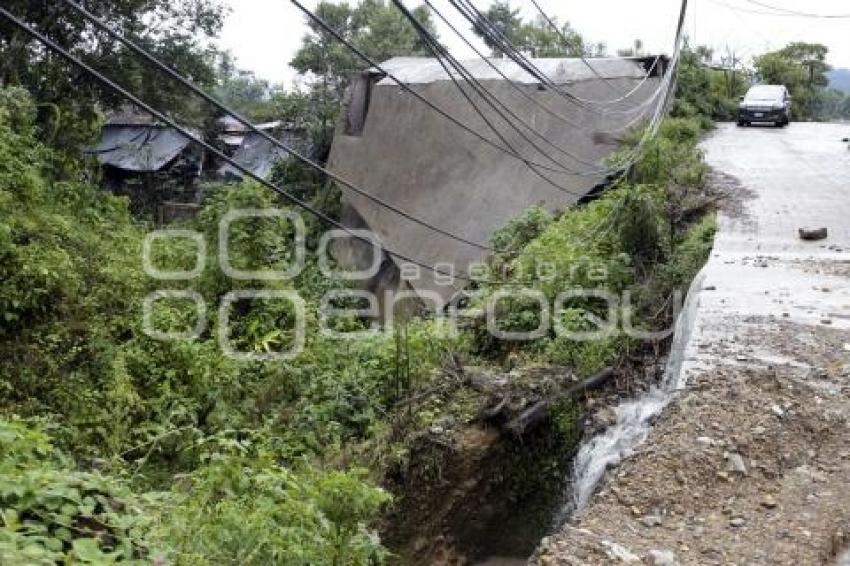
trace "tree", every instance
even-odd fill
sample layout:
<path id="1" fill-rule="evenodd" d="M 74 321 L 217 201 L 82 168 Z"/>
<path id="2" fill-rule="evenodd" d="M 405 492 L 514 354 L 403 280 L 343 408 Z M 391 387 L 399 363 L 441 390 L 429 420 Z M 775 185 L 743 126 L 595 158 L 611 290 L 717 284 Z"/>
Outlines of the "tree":
<path id="1" fill-rule="evenodd" d="M 639 57 L 643 55 L 643 49 L 644 45 L 643 40 L 638 38 L 634 40 L 632 47 L 624 49 L 619 49 L 617 52 L 619 57 Z"/>
<path id="2" fill-rule="evenodd" d="M 676 84 L 676 96 L 672 114 L 677 117 L 703 116 L 707 118 L 719 120 L 731 120 L 736 116 L 738 105 L 738 98 L 745 93 L 749 85 L 747 71 L 739 66 L 740 60 L 732 54 L 721 57 L 722 68 L 712 66 L 714 51 L 704 46 L 691 46 L 687 43 L 682 50 Z"/>
<path id="3" fill-rule="evenodd" d="M 491 50 L 494 57 L 501 57 L 505 55 L 498 41 L 494 41 L 492 27 L 496 28 L 515 48 L 532 57 L 576 57 L 603 54 L 605 50 L 605 44 L 590 45 L 585 43 L 581 35 L 572 28 L 569 23 L 560 24 L 557 18 L 552 18 L 552 25 L 542 14 L 528 23 L 521 18 L 519 9 L 512 8 L 508 0 L 497 0 L 473 26 L 473 30 Z M 553 24 L 558 29 L 553 29 Z"/>
<path id="4" fill-rule="evenodd" d="M 826 74 L 831 68 L 825 61 L 829 50 L 825 45 L 795 42 L 780 50 L 763 54 L 755 59 L 755 69 L 760 80 L 764 83 L 786 85 L 794 98 L 794 110 L 797 117 L 807 119 L 819 118 L 819 111 L 827 94 L 826 88 L 830 82 Z"/>
<path id="5" fill-rule="evenodd" d="M 533 57 L 576 57 L 583 56 L 588 53 L 589 48 L 585 46 L 584 40 L 581 35 L 577 32 L 567 23 L 560 25 L 555 17 L 552 22 L 558 27 L 558 32 L 552 28 L 542 15 L 533 21 L 523 25 L 523 39 L 521 43 L 522 48 Z"/>
<path id="6" fill-rule="evenodd" d="M 281 120 L 300 124 L 306 111 L 306 96 L 297 89 L 290 91 L 279 85 L 272 85 L 267 81 L 258 77 L 253 72 L 236 68 L 231 54 L 223 53 L 218 66 L 218 84 L 215 90 L 217 98 L 234 110 L 256 123 Z"/>
<path id="7" fill-rule="evenodd" d="M 333 129 L 344 92 L 353 74 L 364 69 L 367 65 L 348 48 L 310 19 L 308 25 L 310 30 L 303 40 L 302 45 L 290 63 L 293 68 L 310 79 L 309 102 L 309 121 L 313 124 L 316 140 L 319 146 L 329 147 Z M 417 32 L 400 11 L 385 0 L 363 0 L 356 6 L 341 2 L 322 0 L 315 9 L 315 13 L 346 39 L 371 58 L 379 62 L 397 56 L 430 54 Z M 421 6 L 412 11 L 415 17 L 436 36 L 436 30 L 428 10 Z"/>
<path id="8" fill-rule="evenodd" d="M 519 9 L 513 9 L 508 0 L 499 0 L 492 4 L 484 15 L 491 24 L 514 45 L 520 44 L 523 39 L 523 23 Z M 482 38 L 485 43 L 495 57 L 500 57 L 504 54 L 490 32 L 490 26 L 480 17 L 473 28 L 474 33 Z"/>
<path id="9" fill-rule="evenodd" d="M 42 46 L 4 18 L 0 23 L 0 84 L 25 86 L 41 104 L 39 120 L 44 130 L 52 132 L 54 145 L 74 151 L 90 140 L 97 122 L 97 109 L 117 108 L 125 103 L 121 98 Z M 94 0 L 86 3 L 87 9 L 106 21 L 115 29 L 129 36 L 182 73 L 203 86 L 211 86 L 215 82 L 214 50 L 204 41 L 217 34 L 223 22 L 223 10 L 217 0 L 175 0 L 170 2 L 146 0 Z M 97 30 L 69 7 L 60 2 L 34 2 L 30 0 L 4 0 L 4 7 L 59 44 L 158 108 L 187 116 L 200 123 L 203 118 L 196 103 L 186 95 L 184 88 L 166 79 L 157 71 Z"/>

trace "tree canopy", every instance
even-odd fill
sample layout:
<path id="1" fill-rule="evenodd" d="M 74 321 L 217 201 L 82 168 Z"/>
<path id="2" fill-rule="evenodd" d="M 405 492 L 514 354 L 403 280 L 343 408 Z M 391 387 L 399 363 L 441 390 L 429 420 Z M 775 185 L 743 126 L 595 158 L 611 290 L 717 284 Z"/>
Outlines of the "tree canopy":
<path id="1" fill-rule="evenodd" d="M 92 136 L 98 109 L 117 108 L 125 103 L 115 93 L 84 76 L 60 57 L 49 52 L 25 33 L 3 18 L 0 22 L 0 84 L 24 86 L 41 104 L 40 118 L 42 122 L 54 121 L 48 129 L 56 133 L 54 142 L 61 146 L 76 149 Z M 225 12 L 218 0 L 94 0 L 86 3 L 86 8 L 122 33 L 129 36 L 183 74 L 204 87 L 215 83 L 214 49 L 208 43 L 220 30 Z M 95 28 L 68 6 L 60 2 L 35 2 L 28 0 L 5 0 L 4 7 L 59 44 L 158 108 L 183 114 L 199 123 L 203 118 L 195 101 L 186 95 L 184 88 L 163 78 L 160 73 Z"/>
<path id="2" fill-rule="evenodd" d="M 757 75 L 761 82 L 769 84 L 781 84 L 787 86 L 794 100 L 794 109 L 797 117 L 807 119 L 816 118 L 826 99 L 829 82 L 826 74 L 831 68 L 826 62 L 828 47 L 818 44 L 795 42 L 779 50 L 763 54 L 755 59 L 754 64 Z"/>
<path id="3" fill-rule="evenodd" d="M 309 78 L 310 118 L 318 146 L 327 149 L 329 146 L 343 94 L 353 74 L 368 66 L 353 52 L 315 22 L 307 20 L 309 31 L 304 37 L 301 46 L 290 64 L 297 71 Z M 381 62 L 396 56 L 431 55 L 429 51 L 412 25 L 400 11 L 384 0 L 365 0 L 354 6 L 347 3 L 324 0 L 316 6 L 315 13 L 342 36 L 375 61 Z M 428 11 L 423 5 L 412 10 L 415 17 L 436 36 L 436 29 Z"/>
<path id="4" fill-rule="evenodd" d="M 591 45 L 585 42 L 584 38 L 567 23 L 562 24 L 555 18 L 551 21 L 558 29 L 553 28 L 542 14 L 529 22 L 522 19 L 519 8 L 513 8 L 508 0 L 496 0 L 476 23 L 472 29 L 492 51 L 493 56 L 500 57 L 504 54 L 498 42 L 493 40 L 488 30 L 491 26 L 495 26 L 513 46 L 531 57 L 577 57 L 603 54 L 605 50 L 604 44 Z"/>

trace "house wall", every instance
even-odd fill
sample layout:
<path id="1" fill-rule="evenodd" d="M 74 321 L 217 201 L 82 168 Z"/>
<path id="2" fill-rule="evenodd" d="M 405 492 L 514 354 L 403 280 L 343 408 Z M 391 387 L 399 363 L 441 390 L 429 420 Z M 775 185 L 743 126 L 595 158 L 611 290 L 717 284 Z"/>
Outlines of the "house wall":
<path id="1" fill-rule="evenodd" d="M 371 100 L 361 136 L 350 136 L 341 128 L 334 141 L 329 163 L 330 170 L 374 195 L 445 230 L 475 242 L 488 243 L 492 233 L 532 205 L 541 204 L 553 211 L 569 206 L 604 180 L 602 172 L 587 175 L 540 172 L 575 194 L 565 194 L 521 162 L 492 147 L 443 118 L 397 86 L 381 83 L 372 87 Z M 535 105 L 502 81 L 483 81 L 494 94 L 553 143 L 591 163 L 597 163 L 614 150 L 623 125 L 639 115 L 618 115 L 652 98 L 661 78 L 648 79 L 631 98 L 596 113 L 583 109 L 556 94 L 532 84 L 520 85 L 529 95 L 581 127 L 568 126 Z M 344 199 L 389 248 L 431 266 L 452 266 L 456 273 L 466 273 L 470 265 L 485 258 L 486 252 L 432 231 L 398 215 L 342 186 Z M 411 85 L 425 97 L 491 139 L 495 138 L 449 80 Z M 638 77 L 607 80 L 613 89 L 598 80 L 585 80 L 568 86 L 570 92 L 587 99 L 604 100 L 614 98 L 641 83 Z M 439 285 L 433 274 L 423 270 L 410 284 L 419 291 L 435 291 L 447 300 L 464 287 L 462 280 L 450 285 Z M 540 164 L 552 162 L 533 148 L 517 134 L 501 127 L 508 141 Z M 533 136 L 536 143 L 569 168 L 587 173 L 593 166 L 563 155 Z M 482 104 L 489 119 L 503 126 L 500 118 Z M 654 112 L 654 103 L 643 112 L 648 117 Z"/>

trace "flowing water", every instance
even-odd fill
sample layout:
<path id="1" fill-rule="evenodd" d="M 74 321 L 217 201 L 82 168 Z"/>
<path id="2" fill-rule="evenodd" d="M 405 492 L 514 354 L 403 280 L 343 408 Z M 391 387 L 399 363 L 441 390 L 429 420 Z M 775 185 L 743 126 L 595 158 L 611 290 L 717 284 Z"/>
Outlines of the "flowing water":
<path id="1" fill-rule="evenodd" d="M 653 421 L 667 405 L 674 394 L 684 386 L 683 367 L 696 313 L 699 293 L 705 276 L 701 274 L 693 282 L 683 309 L 678 318 L 669 360 L 661 384 L 636 399 L 623 402 L 615 409 L 617 422 L 602 433 L 587 440 L 582 444 L 574 461 L 572 484 L 572 495 L 561 514 L 561 520 L 580 514 L 590 500 L 607 469 L 617 466 L 624 459 L 629 457 L 647 438 Z"/>

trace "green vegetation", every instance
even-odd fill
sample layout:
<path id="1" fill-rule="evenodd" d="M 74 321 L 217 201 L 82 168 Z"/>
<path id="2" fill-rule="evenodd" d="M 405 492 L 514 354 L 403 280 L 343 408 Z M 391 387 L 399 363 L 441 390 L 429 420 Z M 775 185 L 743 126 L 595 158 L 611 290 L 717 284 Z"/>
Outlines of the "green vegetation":
<path id="1" fill-rule="evenodd" d="M 672 116 L 683 117 L 695 117 L 701 119 L 704 126 L 708 127 L 712 120 L 731 121 L 737 118 L 739 98 L 745 94 L 750 85 L 751 79 L 746 69 L 737 67 L 737 61 L 733 58 L 722 61 L 720 67 L 715 67 L 711 64 L 715 52 L 703 46 L 695 47 L 686 45 L 682 51 L 675 99 L 672 111 Z"/>
<path id="2" fill-rule="evenodd" d="M 850 117 L 850 113 L 844 112 L 850 110 L 850 97 L 839 91 L 828 89 L 829 80 L 826 74 L 831 68 L 826 62 L 828 49 L 825 45 L 795 42 L 777 51 L 767 53 L 755 58 L 754 66 L 758 77 L 765 83 L 787 85 L 794 100 L 794 112 L 796 117 L 803 120 L 826 119 L 841 117 Z"/>
<path id="3" fill-rule="evenodd" d="M 391 375 L 394 341 L 389 337 L 348 344 L 348 356 L 339 356 L 339 345 L 317 337 L 296 364 L 242 365 L 224 357 L 210 333 L 193 342 L 158 342 L 142 333 L 139 307 L 153 285 L 140 270 L 143 230 L 128 215 L 126 203 L 82 182 L 52 181 L 46 174 L 51 150 L 35 140 L 35 109 L 24 91 L 14 89 L 0 92 L 0 255 L 3 274 L 0 290 L 4 324 L 0 325 L 0 382 L 3 386 L 2 469 L 4 474 L 2 548 L 12 563 L 84 554 L 89 561 L 143 558 L 156 551 L 185 564 L 200 564 L 200 547 L 208 563 L 267 564 L 271 558 L 302 564 L 367 563 L 381 552 L 365 527 L 388 498 L 360 473 L 335 469 L 331 461 L 345 443 L 372 438 L 395 394 Z M 257 351 L 286 341 L 267 336 L 270 328 L 286 328 L 287 305 L 249 305 L 234 322 L 237 344 Z M 248 261 L 269 257 L 268 250 L 285 250 L 291 239 L 279 225 L 233 226 L 233 255 Z M 214 235 L 218 220 L 230 206 L 270 206 L 275 203 L 256 186 L 248 184 L 213 196 L 198 221 L 198 228 Z M 438 361 L 443 342 L 431 338 L 426 324 L 411 330 L 410 355 L 418 376 Z M 157 308 L 153 321 L 159 330 L 184 329 L 193 320 L 187 305 L 165 302 Z M 196 287 L 211 302 L 233 288 L 210 267 Z M 156 249 L 155 262 L 186 262 L 185 243 L 176 241 L 174 249 Z M 41 426 L 17 419 L 48 418 L 48 430 L 67 457 L 51 449 Z M 306 288 L 317 280 L 309 269 L 300 282 Z M 104 497 L 129 513 L 102 506 Z M 18 474 L 32 478 L 30 485 L 11 478 Z M 288 261 L 285 253 L 271 261 L 277 266 Z M 73 471 L 97 466 L 101 473 Z"/>
<path id="4" fill-rule="evenodd" d="M 311 121 L 316 142 L 322 147 L 329 148 L 344 92 L 353 75 L 362 71 L 367 66 L 360 58 L 315 22 L 308 21 L 309 32 L 302 41 L 302 45 L 290 64 L 299 73 L 310 73 L 316 78 L 310 85 L 309 93 Z M 362 0 L 353 6 L 346 2 L 322 0 L 315 8 L 314 12 L 366 55 L 378 62 L 397 56 L 430 54 L 412 26 L 406 21 L 403 15 L 386 0 Z M 435 31 L 430 11 L 422 5 L 413 10 L 413 14 L 428 30 Z"/>
<path id="5" fill-rule="evenodd" d="M 686 46 L 682 53 L 676 97 L 672 112 L 675 117 L 700 117 L 708 127 L 708 118 L 723 121 L 732 121 L 736 119 L 739 100 L 752 84 L 777 84 L 787 86 L 793 98 L 793 115 L 796 120 L 829 120 L 850 118 L 850 94 L 829 87 L 827 72 L 832 68 L 826 63 L 828 48 L 822 44 L 792 43 L 781 49 L 754 57 L 750 68 L 731 53 L 720 57 L 720 61 L 715 63 L 715 52 L 703 46 L 696 47 Z"/>
<path id="6" fill-rule="evenodd" d="M 595 44 L 587 43 L 582 36 L 567 23 L 562 24 L 555 18 L 552 23 L 559 27 L 555 31 L 542 15 L 538 15 L 534 20 L 524 21 L 518 8 L 514 8 L 508 0 L 496 0 L 483 15 L 501 31 L 517 49 L 534 57 L 566 57 L 589 56 L 605 56 L 606 47 L 603 43 Z M 482 38 L 494 57 L 501 57 L 503 53 L 497 44 L 493 42 L 485 32 L 489 26 L 480 20 L 473 28 L 474 32 Z"/>
<path id="7" fill-rule="evenodd" d="M 304 353 L 289 362 L 238 362 L 224 356 L 211 329 L 192 342 L 160 342 L 145 335 L 138 308 L 156 284 L 143 273 L 140 258 L 146 226 L 131 218 L 125 202 L 71 176 L 54 177 L 52 149 L 37 139 L 37 109 L 24 90 L 0 90 L 0 281 L 0 383 L 4 389 L 0 427 L 1 552 L 5 563 L 147 561 L 158 556 L 178 564 L 368 564 L 382 561 L 385 552 L 369 529 L 390 497 L 375 485 L 393 464 L 408 457 L 403 440 L 390 432 L 401 401 L 438 383 L 440 368 L 454 356 L 480 357 L 483 363 L 500 363 L 500 352 L 480 341 L 480 327 L 449 337 L 435 320 L 413 319 L 397 333 L 341 342 L 318 333 L 316 310 L 320 295 L 343 284 L 321 278 L 311 256 L 304 273 L 293 282 L 263 283 L 263 290 L 297 289 L 308 303 L 308 338 Z M 685 284 L 704 255 L 707 229 L 699 227 L 701 237 L 667 230 L 667 187 L 701 182 L 704 172 L 695 145 L 699 128 L 695 121 L 675 120 L 667 122 L 630 179 L 597 201 L 554 218 L 540 209 L 530 210 L 494 237 L 497 245 L 520 253 L 503 261 L 513 283 L 536 285 L 551 299 L 561 290 L 584 284 L 615 292 L 636 288 L 651 275 L 670 270 L 669 285 Z M 221 275 L 216 256 L 219 219 L 232 208 L 281 206 L 263 188 L 248 183 L 211 192 L 198 219 L 185 226 L 204 233 L 209 243 L 207 267 L 197 281 L 174 286 L 199 293 L 209 306 L 217 304 L 226 293 L 257 285 L 238 285 Z M 292 342 L 292 304 L 254 301 L 240 305 L 233 315 L 231 340 L 239 349 L 258 352 L 285 350 Z M 629 346 L 619 335 L 581 344 L 548 335 L 512 353 L 523 363 L 569 365 L 584 375 L 616 362 Z M 278 219 L 232 225 L 231 255 L 237 268 L 284 268 L 291 262 L 292 228 Z M 196 324 L 192 301 L 158 301 L 151 321 L 158 331 L 181 331 Z M 194 244 L 180 239 L 155 242 L 152 262 L 160 269 L 192 269 Z M 407 426 L 426 427 L 447 410 L 475 419 L 461 394 L 443 404 L 421 406 Z M 597 305 L 577 300 L 558 315 L 567 329 L 592 329 L 586 312 L 602 313 Z M 543 283 L 526 276 L 540 258 L 556 265 L 558 276 Z M 532 326 L 534 313 L 515 305 L 507 325 Z M 339 330 L 365 329 L 366 322 L 349 318 L 332 321 Z M 575 438 L 575 429 L 564 424 L 560 418 L 565 438 Z M 210 329 L 219 315 L 210 308 Z"/>
<path id="8" fill-rule="evenodd" d="M 633 294 L 632 305 L 615 305 L 616 320 L 623 321 L 625 315 L 643 330 L 658 330 L 670 322 L 669 316 L 653 320 L 648 314 L 653 305 L 656 310 L 676 291 L 686 287 L 707 258 L 713 235 L 710 221 L 685 229 L 677 220 L 682 211 L 698 202 L 707 179 L 707 168 L 697 147 L 701 130 L 699 120 L 678 118 L 665 121 L 658 136 L 648 144 L 628 179 L 622 181 L 600 198 L 582 207 L 568 211 L 554 222 L 539 209 L 531 209 L 495 236 L 494 243 L 525 244 L 518 256 L 499 266 L 498 272 L 510 275 L 501 285 L 516 285 L 540 290 L 552 305 L 559 294 L 571 289 L 592 289 L 601 296 L 580 297 L 564 302 L 553 315 L 566 333 L 598 333 L 595 340 L 581 341 L 551 333 L 525 347 L 523 354 L 536 363 L 548 363 L 572 367 L 585 377 L 613 364 L 631 347 L 630 339 L 619 331 L 619 326 L 610 331 L 604 321 L 610 321 L 609 305 L 602 296 L 621 297 L 625 291 Z M 502 330 L 531 331 L 539 325 L 539 305 L 534 301 L 515 299 L 505 303 L 509 312 Z M 538 269 L 546 264 L 551 275 L 543 277 Z"/>
<path id="9" fill-rule="evenodd" d="M 405 473 L 442 481 L 442 463 L 413 449 L 448 417 L 461 429 L 478 422 L 488 396 L 470 385 L 463 368 L 481 367 L 494 372 L 514 370 L 517 392 L 542 397 L 558 394 L 552 380 L 536 382 L 531 369 L 564 366 L 582 378 L 609 366 L 621 366 L 640 345 L 621 333 L 603 333 L 594 341 L 574 341 L 550 331 L 523 345 L 488 338 L 484 322 L 473 316 L 454 336 L 430 316 L 417 316 L 356 340 L 339 340 L 319 332 L 321 296 L 347 283 L 322 277 L 313 253 L 321 227 L 306 219 L 308 255 L 304 271 L 292 281 L 238 282 L 224 276 L 218 258 L 219 221 L 232 209 L 286 207 L 255 183 L 209 187 L 198 218 L 177 225 L 203 234 L 207 245 L 204 270 L 196 280 L 168 282 L 170 289 L 192 293 L 207 305 L 206 321 L 195 340 L 159 341 L 147 334 L 141 310 L 144 300 L 163 285 L 144 274 L 141 257 L 152 223 L 131 214 L 127 200 L 102 192 L 93 169 L 78 153 L 99 125 L 98 110 L 120 107 L 118 99 L 93 87 L 80 88 L 66 66 L 12 32 L 0 45 L 0 83 L 19 85 L 0 90 L 0 563 L 18 565 L 63 563 L 373 565 L 389 560 L 375 531 L 394 501 L 386 489 Z M 709 254 L 714 226 L 710 215 L 699 221 L 707 172 L 696 143 L 710 118 L 732 110 L 739 84 L 726 92 L 720 75 L 705 70 L 698 55 L 687 55 L 674 119 L 667 120 L 630 174 L 597 200 L 556 215 L 533 207 L 494 235 L 493 245 L 504 252 L 491 260 L 496 279 L 480 286 L 485 300 L 499 289 L 520 286 L 542 292 L 550 303 L 568 289 L 590 288 L 601 296 L 568 298 L 554 314 L 562 329 L 593 333 L 610 314 L 601 294 L 632 293 L 632 304 L 617 303 L 614 314 L 648 331 L 670 325 L 669 296 L 686 286 Z M 88 6 L 257 121 L 282 119 L 308 128 L 316 145 L 326 150 L 345 86 L 362 63 L 313 25 L 292 64 L 313 78 L 301 91 L 288 91 L 235 68 L 230 57 L 205 48 L 202 39 L 215 35 L 221 23 L 221 7 L 210 1 L 155 3 L 125 0 Z M 229 293 L 246 290 L 297 291 L 306 303 L 306 342 L 302 353 L 290 361 L 238 361 L 220 351 L 217 307 Z M 11 8 L 87 58 L 105 49 L 99 62 L 145 98 L 195 124 L 210 123 L 211 115 L 120 49 L 107 49 L 73 17 L 60 19 L 43 5 L 14 1 Z M 580 434 L 581 403 L 559 398 L 553 404 L 551 425 L 531 455 L 522 442 L 506 443 L 500 448 L 519 469 L 504 474 L 511 498 L 537 489 L 530 479 L 543 478 L 552 496 Z M 375 59 L 424 52 L 415 34 L 385 0 L 354 3 L 321 2 L 317 11 Z M 239 351 L 265 354 L 286 351 L 295 343 L 294 305 L 284 300 L 244 300 L 233 306 L 229 339 Z M 284 269 L 294 261 L 292 224 L 278 219 L 235 221 L 229 230 L 230 257 L 236 269 Z M 509 5 L 496 3 L 491 11 L 523 48 L 541 57 L 601 52 L 565 24 L 566 47 L 543 21 L 523 22 Z M 339 194 L 321 175 L 287 162 L 274 171 L 274 180 L 334 215 Z M 182 332 L 199 322 L 193 299 L 158 299 L 149 321 L 157 332 Z M 162 271 L 191 270 L 196 261 L 194 242 L 174 238 L 151 243 L 152 263 Z M 500 302 L 502 330 L 533 330 L 539 322 L 539 305 L 518 296 Z M 348 314 L 330 320 L 334 330 L 368 331 L 370 321 Z M 616 161 L 639 142 L 635 132 Z M 446 448 L 432 439 L 430 456 Z M 164 21 L 153 33 L 143 22 Z M 430 27 L 426 10 L 415 14 Z"/>
<path id="10" fill-rule="evenodd" d="M 24 86 L 39 103 L 38 116 L 42 136 L 60 151 L 53 154 L 52 166 L 61 169 L 66 158 L 73 163 L 77 150 L 92 138 L 99 126 L 98 110 L 121 108 L 125 102 L 113 92 L 92 81 L 80 81 L 78 73 L 60 57 L 51 56 L 27 35 L 3 19 L 0 25 L 0 85 Z M 108 2 L 86 3 L 86 8 L 136 40 L 179 71 L 205 87 L 216 83 L 215 63 L 216 52 L 207 46 L 208 40 L 216 36 L 221 29 L 224 13 L 218 0 L 178 0 L 167 2 L 152 2 L 148 0 L 116 0 Z M 61 46 L 82 57 L 156 107 L 170 111 L 197 125 L 201 125 L 208 116 L 195 99 L 186 96 L 181 86 L 160 77 L 157 71 L 118 45 L 92 30 L 83 18 L 53 2 L 32 2 L 28 0 L 4 0 L 4 7 L 50 37 Z"/>

